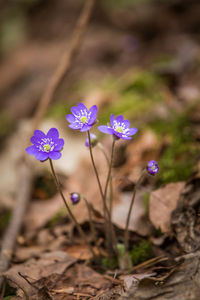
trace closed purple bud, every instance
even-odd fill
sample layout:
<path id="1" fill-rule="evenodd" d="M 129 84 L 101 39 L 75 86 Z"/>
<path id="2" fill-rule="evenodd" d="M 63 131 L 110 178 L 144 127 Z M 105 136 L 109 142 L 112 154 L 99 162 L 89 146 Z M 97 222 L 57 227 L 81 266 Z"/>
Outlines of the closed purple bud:
<path id="1" fill-rule="evenodd" d="M 98 142 L 98 139 L 96 135 L 92 133 L 90 133 L 91 146 L 94 147 L 95 147 Z M 89 148 L 89 140 L 87 137 L 85 141 L 85 146 Z"/>
<path id="2" fill-rule="evenodd" d="M 151 175 L 154 175 L 158 173 L 159 169 L 159 167 L 156 161 L 152 160 L 150 161 L 149 161 L 146 168 L 148 173 Z"/>
<path id="3" fill-rule="evenodd" d="M 78 204 L 81 198 L 79 193 L 74 192 L 70 194 L 70 198 L 72 202 L 73 205 L 77 204 L 77 202 Z"/>

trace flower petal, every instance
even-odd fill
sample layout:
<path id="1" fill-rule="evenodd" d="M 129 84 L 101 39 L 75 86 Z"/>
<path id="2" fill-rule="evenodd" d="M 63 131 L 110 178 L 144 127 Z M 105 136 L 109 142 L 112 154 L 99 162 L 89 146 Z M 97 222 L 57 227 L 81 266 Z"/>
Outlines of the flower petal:
<path id="1" fill-rule="evenodd" d="M 39 151 L 35 154 L 35 158 L 38 160 L 42 161 L 46 160 L 49 156 L 49 153 L 44 152 L 40 151 Z"/>
<path id="2" fill-rule="evenodd" d="M 88 122 L 89 125 L 95 124 L 93 123 L 96 121 L 97 115 L 97 111 L 98 109 L 96 105 L 92 106 L 89 110 L 89 113 L 91 113 L 90 118 Z"/>
<path id="3" fill-rule="evenodd" d="M 130 135 L 131 136 L 136 134 L 138 130 L 137 128 L 130 128 L 127 134 L 128 135 Z"/>
<path id="4" fill-rule="evenodd" d="M 86 107 L 83 103 L 79 103 L 78 102 L 77 107 L 79 110 L 84 110 L 88 111 Z"/>
<path id="5" fill-rule="evenodd" d="M 58 140 L 54 140 L 55 145 L 54 150 L 57 150 L 55 151 L 60 150 L 63 148 L 64 144 L 64 139 L 56 139 Z"/>
<path id="6" fill-rule="evenodd" d="M 69 127 L 76 130 L 79 129 L 83 128 L 82 127 L 82 124 L 78 123 L 75 122 L 75 123 L 70 124 Z"/>
<path id="7" fill-rule="evenodd" d="M 91 129 L 91 125 L 85 124 L 84 124 L 82 128 L 80 130 L 81 132 L 85 132 Z"/>
<path id="8" fill-rule="evenodd" d="M 132 138 L 131 137 L 126 135 L 122 135 L 122 137 L 120 138 L 127 140 L 131 140 Z"/>
<path id="9" fill-rule="evenodd" d="M 32 145 L 32 146 L 26 148 L 26 152 L 30 155 L 35 155 L 38 151 L 38 149 L 34 146 L 36 145 Z"/>
<path id="10" fill-rule="evenodd" d="M 114 114 L 111 114 L 110 119 L 110 123 L 113 128 L 114 123 L 113 123 L 115 119 L 115 118 Z"/>
<path id="11" fill-rule="evenodd" d="M 114 133 L 113 129 L 105 125 L 100 125 L 102 126 L 98 126 L 98 130 L 104 133 L 109 134 L 113 134 Z"/>
<path id="12" fill-rule="evenodd" d="M 120 123 L 124 120 L 123 116 L 122 115 L 118 115 L 120 116 L 117 116 L 116 121 Z"/>
<path id="13" fill-rule="evenodd" d="M 123 123 L 125 126 L 125 128 L 129 128 L 130 127 L 130 123 L 129 120 L 124 120 Z"/>
<path id="14" fill-rule="evenodd" d="M 72 108 L 71 106 L 71 111 L 73 115 L 78 116 L 80 116 L 80 109 L 78 107 L 74 106 Z"/>
<path id="15" fill-rule="evenodd" d="M 71 123 L 75 122 L 76 118 L 73 116 L 75 115 L 69 114 L 66 116 L 67 121 Z"/>
<path id="16" fill-rule="evenodd" d="M 37 144 L 40 143 L 41 139 L 41 138 L 38 137 L 34 135 L 34 136 L 31 137 L 31 141 L 33 144 Z"/>
<path id="17" fill-rule="evenodd" d="M 114 130 L 114 135 L 120 138 L 122 138 L 123 134 L 124 133 L 122 133 L 115 131 Z"/>
<path id="18" fill-rule="evenodd" d="M 48 131 L 47 136 L 49 138 L 55 139 L 59 138 L 59 133 L 57 129 L 56 128 L 52 128 Z"/>
<path id="19" fill-rule="evenodd" d="M 41 139 L 46 137 L 46 135 L 44 134 L 45 133 L 40 130 L 35 130 L 34 133 L 35 136 Z"/>
<path id="20" fill-rule="evenodd" d="M 58 160 L 62 155 L 61 152 L 57 151 L 53 151 L 49 153 L 49 158 L 54 160 Z"/>

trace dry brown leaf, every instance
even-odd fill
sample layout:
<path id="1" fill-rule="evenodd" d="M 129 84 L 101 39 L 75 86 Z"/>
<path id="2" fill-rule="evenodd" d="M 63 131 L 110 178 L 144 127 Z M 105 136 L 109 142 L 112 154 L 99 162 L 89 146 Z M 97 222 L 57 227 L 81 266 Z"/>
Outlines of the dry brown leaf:
<path id="1" fill-rule="evenodd" d="M 147 278 L 152 277 L 156 275 L 156 273 L 145 273 L 143 274 L 133 274 L 120 276 L 120 280 L 121 278 L 124 282 L 124 287 L 126 291 L 130 289 L 134 283 L 136 283 L 141 280 L 145 278 Z"/>
<path id="2" fill-rule="evenodd" d="M 92 258 L 92 255 L 90 251 L 87 246 L 87 245 L 82 244 L 84 245 L 78 245 L 68 246 L 67 249 L 66 248 L 68 254 L 77 259 L 88 260 Z"/>
<path id="3" fill-rule="evenodd" d="M 34 292 L 34 288 L 21 276 L 27 277 L 28 280 L 32 283 L 34 283 L 42 278 L 45 278 L 53 274 L 61 274 L 77 260 L 72 257 L 65 252 L 61 251 L 56 251 L 54 252 L 41 254 L 38 259 L 33 258 L 29 260 L 23 264 L 19 264 L 12 267 L 6 272 L 5 271 L 4 275 L 11 284 L 18 287 L 22 287 L 28 294 L 32 294 Z"/>
<path id="4" fill-rule="evenodd" d="M 143 236 L 145 236 L 151 233 L 151 227 L 148 220 L 145 205 L 143 199 L 144 194 L 146 191 L 139 190 L 136 195 L 130 219 L 129 228 L 129 230 L 131 230 Z M 113 210 L 113 222 L 120 228 L 124 229 L 126 225 L 126 221 L 132 197 L 132 192 L 127 192 L 125 193 L 121 193 L 120 196 L 120 201 L 114 205 Z"/>
<path id="5" fill-rule="evenodd" d="M 161 229 L 162 232 L 166 233 L 170 232 L 170 226 L 171 216 L 172 212 L 176 209 L 180 195 L 184 188 L 185 184 L 184 182 L 179 182 L 175 183 L 171 183 L 155 191 L 151 192 L 150 199 L 149 216 L 152 223 L 157 229 Z"/>

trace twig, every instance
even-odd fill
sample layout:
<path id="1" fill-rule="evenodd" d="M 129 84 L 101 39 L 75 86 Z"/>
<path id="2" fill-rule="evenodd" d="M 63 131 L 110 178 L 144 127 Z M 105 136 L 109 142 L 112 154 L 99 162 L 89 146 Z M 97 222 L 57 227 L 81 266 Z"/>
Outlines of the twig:
<path id="1" fill-rule="evenodd" d="M 35 114 L 33 118 L 32 128 L 31 133 L 35 130 L 41 121 L 44 116 L 49 105 L 60 82 L 63 78 L 68 72 L 75 57 L 77 53 L 79 48 L 90 17 L 95 0 L 86 0 L 84 6 L 80 16 L 77 22 L 70 45 L 67 45 L 66 49 L 69 49 L 63 56 L 60 61 L 57 68 L 54 73 L 47 86 L 42 96 Z M 18 167 L 19 181 L 19 190 L 16 197 L 16 202 L 11 219 L 10 223 L 4 235 L 2 242 L 2 246 L 0 254 L 0 273 L 1 273 L 7 270 L 11 259 L 16 241 L 17 235 L 19 234 L 24 217 L 28 202 L 30 198 L 32 177 L 31 173 L 31 167 L 27 164 L 27 160 L 25 154 L 22 157 L 22 164 Z M 0 280 L 0 289 L 3 281 L 3 278 L 1 275 Z M 26 141 L 30 135 L 28 132 Z M 26 146 L 22 147 L 23 151 Z"/>
<path id="2" fill-rule="evenodd" d="M 34 119 L 33 128 L 36 128 L 38 124 L 42 119 L 45 114 L 49 104 L 54 95 L 55 92 L 59 84 L 63 78 L 67 74 L 69 70 L 73 60 L 79 48 L 81 42 L 92 11 L 95 1 L 96 0 L 87 0 L 80 16 L 77 23 L 71 42 L 71 44 L 67 43 L 67 47 L 68 51 L 64 54 L 60 61 L 57 68 L 48 85 L 46 90 L 45 90 L 37 109 Z"/>

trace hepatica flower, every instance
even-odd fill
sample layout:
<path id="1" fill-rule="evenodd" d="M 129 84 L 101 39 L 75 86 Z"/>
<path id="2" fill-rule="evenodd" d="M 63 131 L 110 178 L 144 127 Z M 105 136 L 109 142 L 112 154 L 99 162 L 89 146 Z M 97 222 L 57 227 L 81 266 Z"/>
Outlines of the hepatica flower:
<path id="1" fill-rule="evenodd" d="M 156 161 L 154 160 L 150 160 L 152 161 L 149 161 L 146 168 L 148 173 L 151 175 L 154 175 L 158 173 L 159 169 L 159 167 Z"/>
<path id="2" fill-rule="evenodd" d="M 80 103 L 78 105 L 71 108 L 71 110 L 72 114 L 68 114 L 66 117 L 67 121 L 72 124 L 69 125 L 69 127 L 73 129 L 80 130 L 81 132 L 85 132 L 91 129 L 92 125 L 94 125 L 96 121 L 97 115 L 97 107 L 96 105 L 92 106 L 88 111 L 84 104 Z"/>
<path id="3" fill-rule="evenodd" d="M 135 135 L 137 131 L 137 128 L 128 128 L 130 127 L 130 123 L 129 120 L 124 120 L 123 116 L 121 115 L 115 118 L 114 114 L 111 114 L 110 121 L 110 126 L 103 125 L 98 127 L 98 129 L 102 132 L 107 134 L 111 134 L 119 138 L 123 139 L 128 140 L 132 139 L 131 136 Z"/>
<path id="4" fill-rule="evenodd" d="M 33 145 L 27 148 L 26 147 L 26 152 L 31 155 L 34 155 L 37 160 L 43 161 L 49 158 L 55 160 L 59 159 L 61 156 L 61 151 L 64 145 L 64 140 L 61 138 L 59 138 L 59 133 L 57 129 L 56 128 L 52 128 L 48 131 L 47 135 L 40 130 L 36 130 L 35 129 L 34 134 L 31 138 L 31 141 Z"/>

